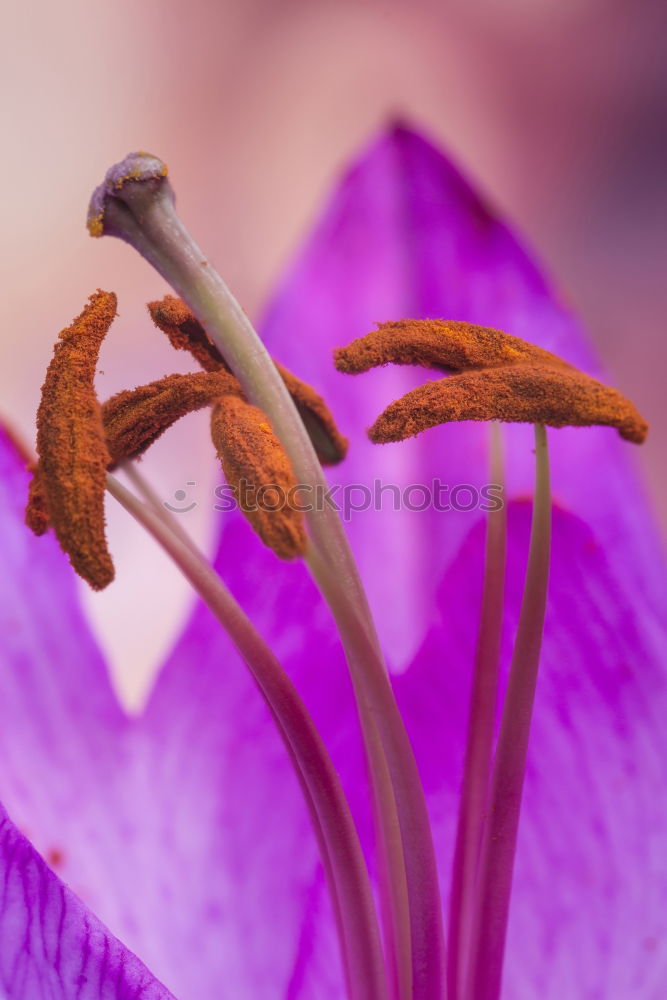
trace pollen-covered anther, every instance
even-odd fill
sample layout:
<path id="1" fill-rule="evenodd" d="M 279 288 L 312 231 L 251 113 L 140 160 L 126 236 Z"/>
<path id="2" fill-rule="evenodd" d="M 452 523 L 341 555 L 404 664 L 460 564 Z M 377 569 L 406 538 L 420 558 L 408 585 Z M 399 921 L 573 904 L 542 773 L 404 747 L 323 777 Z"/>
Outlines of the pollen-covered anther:
<path id="1" fill-rule="evenodd" d="M 212 412 L 211 425 L 212 437 L 227 481 L 234 491 L 240 508 L 262 541 L 282 559 L 290 560 L 304 556 L 307 545 L 304 515 L 297 502 L 297 484 L 290 461 L 263 412 L 237 396 L 227 396 L 217 402 Z"/>
<path id="2" fill-rule="evenodd" d="M 220 397 L 231 394 L 240 394 L 240 387 L 236 379 L 228 372 L 222 370 L 215 372 L 203 372 L 170 375 L 134 389 L 119 392 L 103 404 L 102 415 L 112 469 L 122 462 L 140 457 L 163 433 L 182 417 L 215 403 Z"/>
<path id="3" fill-rule="evenodd" d="M 572 369 L 568 364 L 553 354 L 515 337 L 498 330 L 465 323 L 441 320 L 404 320 L 379 324 L 376 330 L 354 341 L 346 347 L 334 351 L 335 366 L 344 374 L 361 374 L 373 368 L 389 364 L 414 365 L 455 373 L 520 364 L 533 364 L 560 369 Z"/>
<path id="4" fill-rule="evenodd" d="M 292 398 L 322 464 L 331 465 L 341 462 L 347 453 L 348 442 L 339 432 L 332 414 L 324 400 L 312 387 L 302 381 L 277 362 L 273 362 Z M 176 349 L 188 351 L 206 371 L 229 370 L 225 360 L 208 336 L 204 328 L 182 300 L 171 296 L 165 296 L 162 300 L 149 303 L 148 308 L 155 325 L 168 336 L 170 342 Z"/>
<path id="5" fill-rule="evenodd" d="M 645 440 L 648 426 L 631 402 L 615 390 L 575 371 L 567 373 L 526 365 L 461 374 L 427 384 L 410 392 L 386 408 L 370 429 L 369 435 L 376 444 L 402 440 L 441 423 L 470 420 L 538 423 L 554 427 L 599 425 L 616 427 L 623 439 L 640 444 Z"/>
<path id="6" fill-rule="evenodd" d="M 356 374 L 385 363 L 418 364 L 453 374 L 414 390 L 388 406 L 370 429 L 369 436 L 376 444 L 402 440 L 442 423 L 467 420 L 540 423 L 555 427 L 600 425 L 615 427 L 623 438 L 634 443 L 643 443 L 649 427 L 634 405 L 619 392 L 589 377 L 548 352 L 496 330 L 460 323 L 430 320 L 406 321 L 384 325 L 374 332 L 335 353 L 336 366 L 342 372 Z"/>
<path id="7" fill-rule="evenodd" d="M 95 589 L 105 588 L 114 578 L 113 564 L 107 548 L 105 533 L 104 502 L 107 467 L 110 461 L 105 439 L 100 406 L 95 393 L 94 384 L 100 346 L 116 314 L 116 296 L 99 290 L 76 320 L 61 333 L 46 375 L 37 416 L 37 448 L 39 463 L 34 473 L 26 519 L 31 528 L 38 534 L 42 534 L 50 522 L 61 546 L 68 555 L 74 569 Z"/>
<path id="8" fill-rule="evenodd" d="M 275 362 L 278 371 L 293 400 L 319 459 L 323 465 L 334 465 L 339 463 L 345 458 L 348 448 L 348 441 L 339 431 L 332 414 L 322 396 L 312 387 L 299 379 L 279 363 Z"/>
<path id="9" fill-rule="evenodd" d="M 29 463 L 28 470 L 32 475 L 29 487 L 29 493 L 25 516 L 25 523 L 36 536 L 42 536 L 47 532 L 50 526 L 50 520 L 47 507 L 43 481 L 38 463 Z"/>
<path id="10" fill-rule="evenodd" d="M 148 303 L 149 312 L 156 327 L 166 334 L 174 349 L 189 351 L 205 371 L 217 371 L 222 368 L 230 371 L 222 356 L 207 334 L 205 330 L 181 298 L 168 295 L 161 300 Z"/>

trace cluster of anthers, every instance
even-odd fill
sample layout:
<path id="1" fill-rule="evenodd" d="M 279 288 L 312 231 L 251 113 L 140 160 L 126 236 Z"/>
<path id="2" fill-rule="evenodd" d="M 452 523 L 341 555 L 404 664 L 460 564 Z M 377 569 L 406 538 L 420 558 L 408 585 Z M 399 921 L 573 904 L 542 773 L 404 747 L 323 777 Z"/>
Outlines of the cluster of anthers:
<path id="1" fill-rule="evenodd" d="M 109 234 L 127 241 L 148 259 L 183 299 L 167 297 L 148 306 L 154 322 L 176 349 L 189 351 L 203 371 L 170 375 L 99 403 L 94 384 L 100 346 L 116 314 L 116 296 L 99 290 L 73 324 L 61 333 L 45 381 L 38 416 L 37 451 L 26 521 L 37 535 L 51 526 L 76 571 L 98 590 L 113 580 L 114 571 L 105 536 L 104 495 L 107 488 L 158 538 L 229 632 L 271 709 L 300 778 L 313 819 L 335 908 L 348 993 L 352 1000 L 443 1000 L 498 1000 L 521 795 L 546 602 L 550 544 L 550 492 L 545 426 L 613 425 L 626 440 L 642 443 L 648 429 L 630 401 L 544 350 L 499 331 L 463 323 L 421 319 L 387 323 L 334 354 L 338 370 L 354 375 L 388 363 L 421 365 L 449 376 L 415 389 L 387 407 L 369 431 L 373 442 L 399 441 L 443 422 L 475 419 L 536 424 L 536 485 L 528 569 L 499 734 L 495 737 L 498 655 L 503 604 L 504 530 L 490 515 L 485 583 L 454 864 L 447 955 L 437 865 L 423 787 L 410 742 L 396 704 L 355 563 L 336 515 L 328 509 L 305 514 L 296 503 L 254 506 L 243 510 L 262 540 L 284 559 L 304 557 L 335 618 L 352 679 L 364 741 L 376 819 L 382 944 L 373 891 L 351 811 L 325 746 L 290 680 L 212 568 L 157 515 L 126 497 L 110 471 L 137 458 L 181 416 L 204 407 L 212 407 L 211 435 L 228 482 L 290 490 L 321 481 L 320 465 L 342 461 L 347 445 L 320 395 L 270 359 L 245 314 L 178 218 L 164 163 L 146 154 L 133 154 L 111 169 L 91 201 L 88 226 L 93 236 Z"/>
<path id="2" fill-rule="evenodd" d="M 100 405 L 93 385 L 101 344 L 116 314 L 116 296 L 99 290 L 72 324 L 62 331 L 46 376 L 38 416 L 37 461 L 31 486 L 26 522 L 38 536 L 51 526 L 75 569 L 95 589 L 105 588 L 115 576 L 104 533 L 104 498 L 107 472 L 143 454 L 179 417 L 211 406 L 211 435 L 227 481 L 237 492 L 240 481 L 293 493 L 297 485 L 292 466 L 266 415 L 246 398 L 240 384 L 202 326 L 182 300 L 168 296 L 147 306 L 155 325 L 166 334 L 174 348 L 189 351 L 204 370 L 198 373 L 175 374 L 115 395 Z M 387 407 L 368 432 L 375 444 L 399 441 L 444 422 L 473 420 L 535 423 L 555 426 L 613 425 L 628 442 L 643 443 L 648 426 L 630 400 L 546 351 L 503 332 L 466 323 L 437 320 L 402 320 L 378 325 L 378 329 L 335 352 L 335 366 L 345 374 L 359 374 L 388 363 L 429 367 L 451 376 L 413 390 Z M 276 367 L 295 404 L 322 464 L 336 464 L 344 458 L 348 447 L 321 395 L 277 363 Z M 243 509 L 260 538 L 284 560 L 303 556 L 307 545 L 303 513 L 294 502 L 272 509 L 270 504 Z"/>
<path id="3" fill-rule="evenodd" d="M 379 325 L 378 329 L 334 352 L 337 370 L 347 374 L 359 374 L 385 364 L 416 365 L 438 370 L 451 376 L 415 389 L 387 407 L 368 431 L 375 444 L 399 441 L 439 424 L 455 421 L 480 421 L 525 422 L 556 427 L 602 425 L 616 427 L 623 439 L 642 444 L 649 428 L 633 404 L 619 392 L 593 379 L 547 351 L 501 331 L 460 322 L 409 319 Z"/>
<path id="4" fill-rule="evenodd" d="M 37 420 L 37 453 L 26 516 L 29 527 L 39 536 L 51 526 L 75 569 L 96 590 L 105 588 L 115 576 L 105 537 L 104 500 L 107 473 L 128 461 L 139 458 L 179 417 L 211 406 L 211 436 L 228 483 L 242 497 L 239 485 L 243 480 L 255 490 L 265 487 L 289 494 L 297 486 L 292 466 L 266 415 L 247 400 L 239 382 L 190 310 L 180 299 L 168 296 L 147 306 L 155 325 L 166 334 L 174 348 L 189 351 L 204 371 L 170 375 L 134 389 L 120 392 L 100 405 L 94 385 L 100 347 L 116 314 L 116 295 L 98 290 L 72 324 L 61 332 L 45 379 Z M 322 464 L 333 464 L 343 459 L 348 448 L 321 396 L 279 364 L 275 365 L 302 417 Z M 303 513 L 296 504 L 267 504 L 241 507 L 261 540 L 284 560 L 303 556 L 307 543 Z"/>

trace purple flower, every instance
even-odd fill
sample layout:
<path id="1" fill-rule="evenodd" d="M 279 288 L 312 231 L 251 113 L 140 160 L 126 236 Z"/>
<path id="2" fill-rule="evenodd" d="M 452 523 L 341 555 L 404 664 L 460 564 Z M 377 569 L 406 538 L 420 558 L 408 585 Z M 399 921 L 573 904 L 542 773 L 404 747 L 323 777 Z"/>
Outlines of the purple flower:
<path id="1" fill-rule="evenodd" d="M 52 539 L 34 540 L 22 525 L 26 483 L 23 461 L 8 438 L 0 440 L 2 672 L 0 676 L 0 796 L 8 812 L 0 828 L 0 990 L 11 1000 L 121 998 L 337 998 L 345 995 L 333 919 L 309 817 L 274 726 L 233 646 L 207 609 L 200 605 L 167 662 L 142 717 L 126 718 L 112 691 L 105 666 L 79 608 L 70 568 Z M 506 997 L 624 1000 L 662 997 L 667 968 L 662 920 L 667 902 L 667 804 L 661 792 L 667 758 L 665 651 L 665 576 L 655 532 L 624 445 L 611 429 L 563 429 L 550 433 L 554 482 L 553 557 L 548 612 L 516 867 L 504 985 Z M 447 317 L 507 329 L 596 375 L 596 366 L 575 323 L 559 305 L 515 239 L 432 146 L 401 127 L 378 140 L 347 175 L 268 314 L 262 330 L 271 353 L 322 391 L 351 441 L 349 458 L 330 475 L 354 507 L 365 503 L 361 486 L 432 487 L 434 479 L 475 496 L 486 483 L 487 430 L 475 424 L 443 426 L 402 444 L 373 447 L 362 434 L 382 407 L 422 380 L 408 369 L 386 368 L 352 384 L 332 368 L 330 351 L 381 322 L 401 315 Z M 479 510 L 411 510 L 386 503 L 352 513 L 347 528 L 369 597 L 426 790 L 445 900 L 447 894 L 474 648 L 479 618 L 484 534 Z M 283 565 L 258 544 L 242 517 L 224 519 L 216 567 L 296 682 L 340 773 L 372 865 L 373 852 L 367 784 L 350 683 L 329 614 L 301 563 Z M 530 519 L 532 460 L 528 429 L 508 430 L 509 539 L 503 660 L 506 664 L 517 619 Z"/>

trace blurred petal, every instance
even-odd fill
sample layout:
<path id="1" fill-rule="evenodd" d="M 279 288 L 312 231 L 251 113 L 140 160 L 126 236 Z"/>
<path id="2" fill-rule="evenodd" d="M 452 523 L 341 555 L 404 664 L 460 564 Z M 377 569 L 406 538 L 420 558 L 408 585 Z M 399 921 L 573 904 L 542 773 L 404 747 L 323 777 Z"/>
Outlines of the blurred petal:
<path id="1" fill-rule="evenodd" d="M 198 611 L 191 633 L 180 643 L 143 719 L 129 720 L 117 705 L 103 661 L 79 608 L 75 579 L 65 557 L 51 537 L 34 538 L 22 522 L 28 479 L 22 460 L 4 434 L 0 438 L 0 545 L 4 561 L 0 584 L 0 794 L 18 825 L 70 886 L 167 984 L 180 1000 L 218 1000 L 221 982 L 232 996 L 338 997 L 341 991 L 340 961 L 311 825 L 283 747 L 253 682 L 220 628 L 205 609 Z M 250 532 L 242 536 L 237 561 L 248 567 L 248 554 L 263 548 Z M 285 629 L 285 641 L 297 644 L 303 660 L 301 629 Z"/>
<path id="2" fill-rule="evenodd" d="M 12 695 L 0 709 L 0 749 L 10 748 L 11 759 L 0 753 L 0 792 L 41 850 L 60 860 L 73 887 L 183 1000 L 214 1000 L 222 982 L 233 995 L 333 999 L 341 994 L 340 968 L 312 832 L 283 750 L 250 679 L 209 613 L 199 607 L 158 683 L 144 719 L 130 723 L 111 696 L 103 665 L 78 611 L 61 556 L 48 539 L 33 540 L 16 525 L 25 492 L 25 476 L 10 459 L 0 530 L 9 540 L 1 614 L 19 631 L 0 682 Z M 414 441 L 381 448 L 368 444 L 363 430 L 382 407 L 424 379 L 420 371 L 385 369 L 352 383 L 334 370 L 329 351 L 381 321 L 407 315 L 441 316 L 495 326 L 525 337 L 594 373 L 582 338 L 506 228 L 492 218 L 448 163 L 421 138 L 397 128 L 378 141 L 347 177 L 269 316 L 266 339 L 277 356 L 321 391 L 352 438 L 350 457 L 335 473 L 338 483 L 429 483 L 434 475 L 449 483 L 484 483 L 485 428 L 442 427 Z M 593 679 L 620 669 L 614 656 L 623 654 L 632 675 L 614 709 L 607 705 L 601 722 L 616 718 L 617 726 L 603 729 L 589 698 L 580 703 L 594 721 L 589 734 L 578 715 L 580 756 L 571 770 L 587 778 L 582 845 L 571 847 L 578 830 L 569 792 L 540 779 L 542 813 L 557 831 L 562 821 L 575 867 L 593 872 L 592 890 L 613 903 L 614 931 L 610 938 L 598 896 L 589 904 L 594 923 L 581 956 L 566 953 L 559 921 L 564 913 L 581 931 L 589 900 L 576 873 L 568 875 L 537 922 L 556 848 L 527 851 L 514 921 L 521 931 L 533 916 L 525 974 L 510 961 L 519 999 L 535 996 L 543 964 L 566 994 L 595 998 L 589 963 L 619 945 L 611 965 L 624 985 L 637 976 L 636 941 L 623 947 L 621 902 L 648 891 L 646 865 L 660 862 L 640 856 L 638 817 L 664 830 L 652 774 L 624 783 L 622 810 L 613 799 L 613 781 L 629 750 L 646 749 L 654 715 L 644 683 L 657 685 L 657 666 L 637 685 L 635 671 L 662 638 L 658 606 L 665 589 L 651 522 L 614 431 L 566 430 L 552 433 L 556 490 L 560 503 L 582 517 L 604 557 L 607 582 L 602 590 L 572 591 L 596 626 L 590 645 L 553 616 L 554 648 L 547 663 L 561 680 L 539 723 L 546 728 L 544 761 L 569 753 L 570 744 L 554 727 L 564 710 L 554 695 L 574 690 L 584 666 L 570 676 L 570 665 L 587 662 Z M 462 597 L 481 585 L 467 562 L 444 602 L 438 588 L 472 522 L 464 513 L 392 511 L 390 501 L 383 510 L 353 514 L 350 531 L 393 667 L 406 667 L 418 651 L 418 662 L 399 685 L 425 775 L 442 846 L 447 842 L 459 742 L 474 633 Z M 349 687 L 330 618 L 301 565 L 283 565 L 258 544 L 238 515 L 225 521 L 217 566 L 301 687 L 331 749 L 368 841 L 365 784 Z M 531 444 L 520 432 L 511 441 L 511 484 L 516 491 L 530 488 Z M 621 816 L 620 846 L 632 845 L 630 896 L 607 862 L 621 858 L 613 822 Z M 631 614 L 628 593 L 643 615 L 614 648 L 616 616 Z M 626 604 L 602 605 L 624 584 Z M 604 496 L 590 485 L 592 468 L 604 486 Z M 54 756 L 39 730 L 53 731 Z M 570 989 L 579 973 L 589 993 Z M 564 967 L 544 961 L 554 948 Z M 43 786 L 34 790 L 34 774 L 44 775 Z M 588 832 L 600 830 L 600 846 Z"/>
<path id="3" fill-rule="evenodd" d="M 541 996 L 622 997 L 645 994 L 653 1000 L 664 973 L 656 932 L 657 915 L 665 903 L 666 875 L 658 844 L 667 826 L 667 814 L 656 791 L 666 748 L 662 734 L 667 580 L 660 545 L 626 446 L 610 428 L 550 431 L 555 496 L 561 510 L 554 546 L 557 558 L 545 651 L 545 673 L 531 758 L 527 809 L 508 963 L 508 992 L 520 1000 Z M 349 458 L 329 476 L 334 483 L 429 484 L 435 476 L 448 485 L 486 483 L 486 430 L 477 426 L 442 427 L 413 441 L 381 447 L 370 445 L 363 431 L 382 407 L 424 380 L 420 370 L 386 368 L 352 381 L 337 373 L 326 355 L 379 322 L 407 316 L 442 317 L 501 328 L 555 353 L 593 375 L 600 375 L 577 324 L 559 303 L 510 231 L 494 218 L 449 163 L 422 138 L 399 127 L 381 137 L 347 174 L 269 313 L 264 329 L 268 348 L 322 392 L 351 442 Z M 476 564 L 467 546 L 443 591 L 438 589 L 470 529 L 474 513 L 391 510 L 391 496 L 381 513 L 373 509 L 351 515 L 349 534 L 368 588 L 390 664 L 399 670 L 417 661 L 398 687 L 431 797 L 444 879 L 447 875 L 481 584 L 481 549 Z M 293 568 L 273 570 L 264 585 L 232 555 L 226 560 L 224 532 L 218 566 L 262 625 L 265 637 L 287 651 L 294 671 L 301 654 L 301 687 L 314 712 L 339 681 L 326 645 L 314 671 L 298 648 L 298 620 L 319 621 L 318 605 L 288 604 L 296 576 Z M 533 460 L 530 428 L 507 429 L 510 497 L 532 492 Z M 517 539 L 512 539 L 509 640 L 523 576 L 525 509 Z M 349 788 L 358 765 L 353 741 L 333 738 L 336 761 Z M 335 734 L 335 708 L 318 716 L 326 737 Z M 284 587 L 286 596 L 274 612 L 272 605 Z M 322 685 L 323 669 L 337 680 Z M 522 959 L 523 935 L 531 952 Z"/>
<path id="4" fill-rule="evenodd" d="M 269 348 L 321 390 L 352 441 L 349 458 L 333 473 L 332 482 L 368 484 L 376 477 L 390 484 L 427 483 L 435 476 L 450 484 L 485 484 L 485 428 L 442 427 L 414 441 L 381 448 L 367 443 L 364 431 L 382 405 L 412 388 L 409 370 L 385 369 L 351 382 L 334 371 L 329 351 L 379 321 L 403 315 L 440 315 L 505 328 L 594 372 L 582 336 L 569 316 L 558 307 L 536 270 L 506 228 L 492 218 L 443 157 L 417 136 L 398 128 L 380 140 L 347 176 L 270 312 L 265 330 Z M 417 663 L 398 686 L 431 797 L 444 878 L 448 874 L 451 830 L 477 618 L 462 599 L 481 590 L 481 563 L 464 557 L 448 580 L 446 600 L 438 589 L 471 526 L 473 514 L 432 511 L 391 511 L 389 502 L 382 513 L 372 510 L 354 515 L 348 529 L 377 613 L 381 636 L 393 667 L 406 667 L 418 652 Z M 370 850 L 365 778 L 350 691 L 330 619 L 300 564 L 284 566 L 256 543 L 237 515 L 223 515 L 217 567 L 293 676 L 328 743 L 360 824 L 364 845 Z M 556 496 L 591 525 L 584 530 L 607 559 L 607 583 L 591 602 L 633 587 L 646 615 L 635 626 L 648 629 L 634 655 L 629 638 L 624 652 L 629 663 L 642 663 L 642 643 L 663 640 L 656 626 L 659 595 L 666 591 L 650 521 L 622 444 L 612 429 L 551 432 Z M 524 977 L 516 943 L 507 974 L 516 980 L 518 1000 L 535 997 L 541 964 L 552 945 L 565 971 L 553 972 L 554 981 L 573 985 L 580 970 L 564 957 L 578 937 L 556 924 L 569 898 L 580 933 L 588 907 L 576 874 L 588 865 L 612 886 L 615 919 L 621 920 L 625 896 L 617 877 L 620 856 L 613 845 L 615 812 L 610 797 L 590 798 L 580 843 L 574 811 L 564 817 L 573 867 L 560 889 L 551 887 L 553 905 L 544 904 L 544 883 L 554 854 L 535 852 L 523 877 L 518 871 L 519 898 L 513 921 L 522 929 L 532 915 L 531 954 Z M 264 753 L 263 746 L 253 747 L 244 721 L 254 705 L 249 687 L 246 702 L 233 685 L 228 705 L 218 664 L 234 664 L 225 639 L 213 631 L 204 611 L 199 610 L 157 687 L 152 709 L 167 728 L 178 706 L 206 700 L 228 728 L 228 747 L 245 767 L 245 756 Z M 280 985 L 327 971 L 336 983 L 336 951 L 304 947 L 315 933 L 330 941 L 330 913 L 305 904 L 312 921 L 301 923 L 303 909 L 286 907 L 277 925 L 282 933 L 276 967 Z M 594 635 L 591 646 L 554 613 L 550 620 L 556 643 L 568 643 L 567 660 L 546 652 L 561 674 L 573 664 L 577 678 L 594 655 L 598 671 L 606 668 Z M 629 752 L 615 732 L 602 728 L 609 738 L 601 758 L 597 755 L 597 728 L 581 741 L 581 771 L 600 769 L 600 782 L 611 781 Z M 520 433 L 510 441 L 514 491 L 532 490 L 532 442 Z M 588 931 L 583 984 L 591 984 L 606 941 L 604 923 Z M 606 713 L 620 712 L 625 727 L 645 742 L 651 722 L 635 715 L 634 694 L 628 697 Z M 305 886 L 316 855 L 305 827 L 293 884 Z M 554 700 L 537 713 L 557 753 L 564 753 Z M 620 982 L 640 973 L 635 946 L 624 947 L 618 931 Z M 283 799 L 281 836 L 304 819 L 297 799 Z M 651 774 L 636 786 L 637 808 L 642 810 L 655 788 Z M 626 787 L 627 838 L 638 836 L 631 787 Z M 238 983 L 261 983 L 261 965 L 250 974 L 239 956 Z M 263 948 L 264 928 L 256 924 L 245 938 L 246 949 Z M 190 759 L 205 707 L 182 741 Z M 640 885 L 652 874 L 636 851 L 632 861 Z M 290 787 L 284 777 L 277 750 L 273 757 L 277 788 Z M 542 794 L 555 796 L 558 808 L 569 808 L 572 784 L 561 801 L 550 784 Z M 591 485 L 591 470 L 605 477 L 604 499 Z M 296 962 L 286 945 L 303 925 Z M 513 557 L 514 588 L 521 584 L 521 555 Z M 235 905 L 249 925 L 252 917 L 242 897 Z M 207 876 L 189 859 L 191 881 Z M 653 805 L 656 836 L 665 819 Z M 542 798 L 528 816 L 546 815 Z M 602 850 L 589 832 L 604 830 Z M 612 608 L 604 640 L 614 636 Z M 274 829 L 260 853 L 271 852 Z M 658 685 L 658 660 L 654 657 L 653 682 Z M 412 385 L 424 380 L 417 369 Z"/>
<path id="5" fill-rule="evenodd" d="M 442 318 L 495 327 L 543 347 L 599 378 L 599 374 L 579 326 L 561 305 L 511 231 L 499 221 L 443 155 L 417 134 L 397 125 L 377 139 L 345 176 L 269 311 L 263 329 L 269 350 L 322 392 L 351 443 L 348 459 L 328 475 L 332 483 L 360 484 L 351 497 L 353 505 L 365 503 L 364 486 L 373 490 L 374 481 L 403 488 L 410 484 L 469 484 L 478 489 L 486 480 L 486 428 L 479 426 L 437 428 L 412 441 L 378 447 L 365 440 L 365 430 L 385 406 L 424 381 L 421 370 L 385 368 L 351 381 L 334 370 L 330 352 L 381 323 L 407 317 Z M 435 612 L 435 588 L 469 526 L 469 515 L 451 511 L 445 517 L 432 509 L 394 511 L 392 492 L 386 489 L 381 513 L 371 509 L 351 514 L 348 528 L 391 666 L 397 669 L 407 666 Z M 555 490 L 560 502 L 594 526 L 601 544 L 614 546 L 615 556 L 636 585 L 645 580 L 656 589 L 655 533 L 626 448 L 613 431 L 604 429 L 565 429 L 551 436 Z M 513 429 L 509 433 L 510 489 L 517 496 L 532 488 L 531 430 Z M 410 500 L 418 508 L 424 492 L 415 489 Z"/>
<path id="6" fill-rule="evenodd" d="M 55 1000 L 173 1000 L 173 996 L 123 944 L 115 938 L 52 871 L 14 825 L 0 805 L 0 886 L 2 894 L 0 913 L 0 989 L 5 1000 L 36 1000 L 43 997 Z"/>
<path id="7" fill-rule="evenodd" d="M 170 856 L 178 871 L 172 889 L 176 910 L 159 919 L 169 950 L 170 984 L 180 996 L 217 999 L 222 981 L 233 997 L 337 997 L 341 994 L 340 963 L 330 910 L 310 822 L 286 753 L 256 687 L 227 638 L 205 607 L 200 606 L 159 680 L 143 721 L 156 751 L 150 769 L 160 786 L 174 789 L 169 802 L 162 801 L 162 828 L 169 839 Z M 256 571 L 266 556 L 271 566 L 279 561 L 238 518 L 239 547 L 230 539 L 226 558 L 240 560 L 254 585 L 262 589 L 262 574 Z M 293 983 L 307 981 L 311 962 L 328 964 L 332 990 L 325 989 L 326 979 L 314 994 L 297 990 Z M 298 643 L 299 657 L 304 660 L 304 634 L 288 620 L 285 629 L 286 642 Z M 300 595 L 295 593 L 292 616 L 301 612 Z M 199 957 L 199 968 L 192 968 L 194 955 Z M 182 899 L 188 912 L 178 912 Z M 263 584 L 271 587 L 270 573 Z"/>
<path id="8" fill-rule="evenodd" d="M 81 843 L 95 829 L 101 837 L 106 824 L 95 812 L 101 786 L 111 779 L 118 744 L 128 724 L 113 693 L 102 657 L 79 607 L 76 579 L 52 535 L 35 539 L 22 523 L 28 480 L 24 462 L 9 438 L 0 429 L 0 550 L 4 554 L 0 585 L 0 796 L 21 828 L 26 830 L 42 854 L 58 856 L 66 868 L 68 881 L 76 883 L 67 865 L 69 853 L 78 854 Z"/>
<path id="9" fill-rule="evenodd" d="M 667 954 L 662 929 L 667 901 L 667 863 L 663 844 L 667 827 L 667 801 L 660 791 L 665 782 L 667 696 L 665 614 L 658 619 L 614 572 L 607 554 L 582 520 L 557 508 L 554 515 L 553 559 L 547 619 L 518 850 L 504 986 L 507 996 L 518 1000 L 621 999 L 661 1000 L 667 975 Z M 460 777 L 469 680 L 480 604 L 484 533 L 482 522 L 473 527 L 439 592 L 441 619 L 430 631 L 411 669 L 396 681 L 397 692 L 425 778 L 441 856 L 443 883 L 447 882 Z M 517 621 L 528 544 L 530 503 L 517 503 L 510 508 L 507 609 L 503 661 L 507 665 Z"/>
<path id="10" fill-rule="evenodd" d="M 184 844 L 177 857 L 191 900 L 218 901 L 214 922 L 203 920 L 198 930 L 207 947 L 206 964 L 212 985 L 221 975 L 238 996 L 339 999 L 344 990 L 331 910 L 308 817 L 286 755 L 255 686 L 226 636 L 200 605 L 158 681 L 145 718 L 158 746 L 169 746 L 164 766 L 173 770 L 180 794 L 172 801 L 174 834 Z M 284 564 L 259 541 L 240 514 L 228 515 L 218 569 L 232 579 L 235 595 L 242 605 L 252 605 L 254 622 L 262 634 L 271 636 L 274 650 L 299 687 L 306 691 L 316 721 L 348 783 L 357 812 L 364 816 L 366 790 L 354 708 L 341 651 L 328 615 L 302 563 Z M 205 807 L 198 848 L 188 850 L 186 835 L 189 814 Z M 179 941 L 175 932 L 170 936 L 175 970 L 187 961 L 188 940 Z M 223 790 L 213 802 L 208 786 Z"/>

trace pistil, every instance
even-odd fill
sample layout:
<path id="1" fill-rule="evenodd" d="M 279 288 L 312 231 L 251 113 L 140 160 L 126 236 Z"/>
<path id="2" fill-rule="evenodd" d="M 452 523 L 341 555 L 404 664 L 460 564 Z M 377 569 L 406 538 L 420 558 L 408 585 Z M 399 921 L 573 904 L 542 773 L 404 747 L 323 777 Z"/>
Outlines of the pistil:
<path id="1" fill-rule="evenodd" d="M 489 525 L 482 627 L 477 655 L 463 793 L 455 853 L 450 914 L 452 951 L 448 968 L 448 981 L 455 1000 L 498 1000 L 518 825 L 546 602 L 550 540 L 550 498 L 545 426 L 614 426 L 623 438 L 638 444 L 644 442 L 649 426 L 629 399 L 538 347 L 495 329 L 448 321 L 407 319 L 380 325 L 378 329 L 333 353 L 338 370 L 355 376 L 383 364 L 419 364 L 450 376 L 413 390 L 389 405 L 368 431 L 371 441 L 383 444 L 403 440 L 444 422 L 475 420 L 535 423 L 537 472 L 530 554 L 523 602 L 500 733 L 487 796 L 497 685 L 497 665 L 502 609 L 502 568 L 504 564 L 504 529 L 499 521 Z"/>
<path id="2" fill-rule="evenodd" d="M 404 1000 L 441 1000 L 445 992 L 444 939 L 435 855 L 423 790 L 412 749 L 394 699 L 367 602 L 339 517 L 327 504 L 310 514 L 311 570 L 331 608 L 343 642 L 353 682 L 370 771 L 377 816 L 382 828 L 378 841 L 386 853 L 380 867 L 389 877 L 383 889 L 393 926 L 385 937 L 391 947 L 402 941 L 391 961 L 398 969 L 398 995 Z M 88 223 L 92 235 L 112 234 L 132 244 L 164 277 L 189 306 L 238 379 L 250 402 L 267 414 L 290 459 L 300 485 L 325 486 L 319 462 L 297 410 L 268 353 L 239 304 L 193 240 L 175 212 L 173 192 L 166 179 L 166 168 L 158 159 L 136 153 L 112 169 L 92 197 Z M 386 847 L 400 845 L 400 859 Z M 411 941 L 405 947 L 405 927 L 409 925 Z"/>

